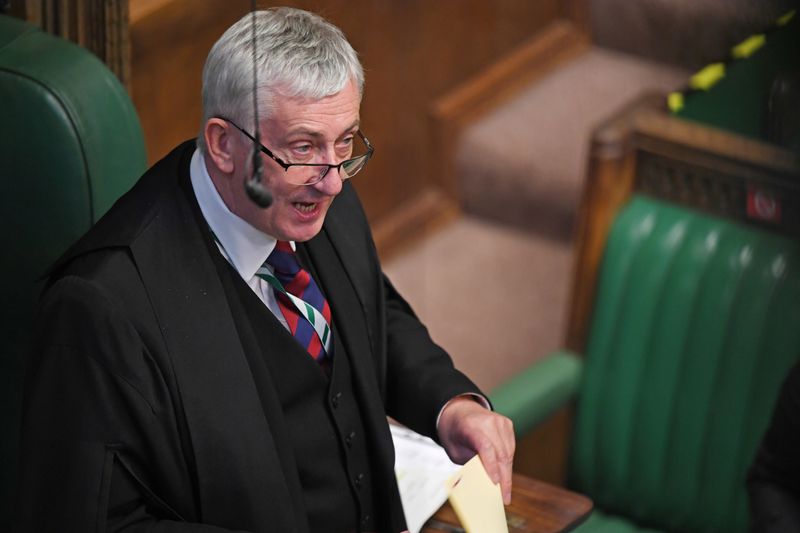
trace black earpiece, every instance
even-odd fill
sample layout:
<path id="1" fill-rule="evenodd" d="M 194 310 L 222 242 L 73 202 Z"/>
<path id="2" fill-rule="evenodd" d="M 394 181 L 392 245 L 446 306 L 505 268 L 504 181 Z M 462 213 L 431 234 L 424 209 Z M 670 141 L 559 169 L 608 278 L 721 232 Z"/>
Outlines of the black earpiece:
<path id="1" fill-rule="evenodd" d="M 254 141 L 254 148 L 252 155 L 253 175 L 245 183 L 245 191 L 249 198 L 257 205 L 262 208 L 266 208 L 271 205 L 273 198 L 269 190 L 262 184 L 261 180 L 263 165 L 260 155 L 260 151 L 256 144 L 259 140 Z M 256 139 L 258 138 L 258 134 L 256 134 Z"/>

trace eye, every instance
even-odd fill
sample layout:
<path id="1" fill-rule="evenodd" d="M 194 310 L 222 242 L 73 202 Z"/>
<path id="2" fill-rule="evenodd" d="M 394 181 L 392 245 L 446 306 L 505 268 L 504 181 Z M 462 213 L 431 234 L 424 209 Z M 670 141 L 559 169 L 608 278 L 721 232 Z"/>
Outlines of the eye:
<path id="1" fill-rule="evenodd" d="M 310 153 L 313 147 L 309 144 L 299 144 L 301 145 L 296 145 L 292 147 L 292 151 L 298 154 L 302 155 L 306 155 Z"/>
<path id="2" fill-rule="evenodd" d="M 306 163 L 313 157 L 315 149 L 314 145 L 308 142 L 303 142 L 291 146 L 290 151 L 290 158 L 293 162 L 302 163 Z"/>
<path id="3" fill-rule="evenodd" d="M 339 154 L 348 154 L 352 151 L 353 143 L 353 136 L 348 136 L 336 142 L 336 149 Z"/>

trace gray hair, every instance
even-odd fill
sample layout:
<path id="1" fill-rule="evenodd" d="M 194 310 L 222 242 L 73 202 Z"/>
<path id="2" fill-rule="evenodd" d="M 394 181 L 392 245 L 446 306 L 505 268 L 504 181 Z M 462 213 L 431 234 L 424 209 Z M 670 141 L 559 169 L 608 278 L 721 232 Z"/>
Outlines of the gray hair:
<path id="1" fill-rule="evenodd" d="M 259 119 L 267 118 L 275 91 L 287 96 L 318 99 L 338 93 L 352 80 L 356 81 L 360 93 L 363 93 L 364 79 L 363 69 L 354 50 L 340 29 L 315 14 L 294 8 L 280 7 L 256 12 L 256 63 L 258 70 L 258 93 Z M 252 128 L 253 120 L 252 95 L 252 14 L 247 14 L 227 30 L 213 46 L 206 60 L 203 72 L 202 98 L 203 102 L 203 120 L 197 143 L 201 151 L 206 150 L 203 132 L 207 120 L 214 117 L 228 118 L 248 130 Z"/>

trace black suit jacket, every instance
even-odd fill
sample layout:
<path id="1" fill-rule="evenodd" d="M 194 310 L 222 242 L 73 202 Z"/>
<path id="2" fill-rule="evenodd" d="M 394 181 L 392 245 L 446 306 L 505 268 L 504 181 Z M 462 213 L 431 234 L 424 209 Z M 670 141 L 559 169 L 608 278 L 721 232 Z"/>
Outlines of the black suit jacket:
<path id="1" fill-rule="evenodd" d="M 18 526 L 23 531 L 101 531 L 116 486 L 111 477 L 122 473 L 143 499 L 136 509 L 112 510 L 144 525 L 158 520 L 158 531 L 218 531 L 200 523 L 232 530 L 263 531 L 304 531 L 308 529 L 280 406 L 274 392 L 260 399 L 210 253 L 210 233 L 197 220 L 193 200 L 183 192 L 194 142 L 183 143 L 150 170 L 56 266 L 42 300 L 34 350 L 27 376 Z M 403 520 L 393 476 L 393 448 L 385 418 L 386 413 L 426 435 L 435 436 L 435 417 L 448 398 L 478 389 L 454 368 L 448 355 L 431 341 L 423 325 L 382 274 L 364 213 L 349 181 L 333 203 L 320 234 L 304 245 L 326 292 L 335 317 L 344 317 L 338 331 L 353 361 L 354 381 L 380 469 L 377 479 L 387 484 L 392 529 L 402 528 Z"/>

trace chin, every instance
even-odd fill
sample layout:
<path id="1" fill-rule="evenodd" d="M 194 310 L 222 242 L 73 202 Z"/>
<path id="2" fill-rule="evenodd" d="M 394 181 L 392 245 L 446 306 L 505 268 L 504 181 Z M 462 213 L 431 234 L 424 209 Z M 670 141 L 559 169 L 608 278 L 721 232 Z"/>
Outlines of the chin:
<path id="1" fill-rule="evenodd" d="M 288 229 L 285 233 L 287 236 L 287 240 L 298 242 L 305 242 L 315 237 L 322 230 L 322 222 L 309 227 L 293 228 Z"/>

